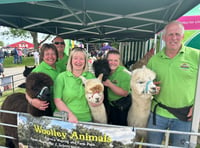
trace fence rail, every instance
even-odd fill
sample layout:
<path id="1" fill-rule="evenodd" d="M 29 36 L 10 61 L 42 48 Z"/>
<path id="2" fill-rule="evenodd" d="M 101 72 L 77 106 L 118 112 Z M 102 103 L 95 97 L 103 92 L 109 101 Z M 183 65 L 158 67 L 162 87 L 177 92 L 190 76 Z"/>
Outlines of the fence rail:
<path id="1" fill-rule="evenodd" d="M 148 143 L 140 142 L 136 142 L 133 144 L 137 145 L 148 146 L 163 148 L 179 148 L 176 146 L 177 147 L 173 146 L 170 146 L 169 143 L 169 138 L 170 134 L 185 134 L 187 135 L 200 137 L 200 133 L 190 132 L 183 132 L 179 131 L 165 130 L 154 129 L 146 128 L 141 128 L 135 127 L 134 130 L 135 132 L 140 131 L 147 131 L 160 132 L 165 133 L 165 139 L 161 145 Z M 186 147 L 191 148 L 195 148 L 197 144 L 198 143 L 191 143 L 190 141 L 186 141 Z M 17 128 L 17 125 L 2 123 L 4 122 L 0 122 L 0 126 L 7 126 Z M 16 139 L 13 137 L 11 137 L 7 135 L 5 135 L 2 133 L 0 133 L 0 139 L 5 138 L 12 139 Z M 16 114 L 15 115 L 19 113 L 17 112 L 2 110 L 0 110 L 0 114 L 1 113 Z M 5 146 L 0 143 L 0 147 L 5 147 Z M 50 118 L 54 119 L 53 117 Z M 59 118 L 54 118 L 57 119 Z M 64 117 L 63 120 L 65 119 Z M 84 125 L 84 122 L 83 123 Z"/>
<path id="2" fill-rule="evenodd" d="M 6 77 L 1 77 L 0 80 L 0 92 L 2 96 L 2 93 L 7 91 L 12 90 L 14 94 L 16 88 L 20 85 L 20 84 L 25 83 L 25 76 L 24 78 L 23 73 L 17 73 L 17 74 L 5 76 Z"/>

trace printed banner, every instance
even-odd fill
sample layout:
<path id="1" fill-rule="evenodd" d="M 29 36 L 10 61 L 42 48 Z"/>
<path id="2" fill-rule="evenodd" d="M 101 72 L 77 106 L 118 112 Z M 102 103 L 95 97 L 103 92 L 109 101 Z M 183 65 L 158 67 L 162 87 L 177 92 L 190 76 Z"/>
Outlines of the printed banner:
<path id="1" fill-rule="evenodd" d="M 19 145 L 22 146 L 31 148 L 32 147 L 53 148 L 57 147 L 70 148 L 133 148 L 133 141 L 135 136 L 135 132 L 133 131 L 133 127 L 123 126 L 116 126 L 103 124 L 99 124 L 86 122 L 77 124 L 59 120 L 59 119 L 47 117 L 34 117 L 28 114 L 24 113 L 18 113 L 18 131 Z"/>

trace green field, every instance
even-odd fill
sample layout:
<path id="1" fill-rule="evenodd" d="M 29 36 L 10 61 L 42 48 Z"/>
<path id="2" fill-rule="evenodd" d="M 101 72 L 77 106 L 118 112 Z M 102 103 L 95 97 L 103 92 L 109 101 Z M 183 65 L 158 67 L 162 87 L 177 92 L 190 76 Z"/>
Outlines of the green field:
<path id="1" fill-rule="evenodd" d="M 32 57 L 23 57 L 22 62 L 22 64 L 14 64 L 13 61 L 13 56 L 8 56 L 10 57 L 6 57 L 4 60 L 4 68 L 8 68 L 20 66 L 24 66 L 25 65 L 30 66 L 34 65 L 34 58 Z"/>

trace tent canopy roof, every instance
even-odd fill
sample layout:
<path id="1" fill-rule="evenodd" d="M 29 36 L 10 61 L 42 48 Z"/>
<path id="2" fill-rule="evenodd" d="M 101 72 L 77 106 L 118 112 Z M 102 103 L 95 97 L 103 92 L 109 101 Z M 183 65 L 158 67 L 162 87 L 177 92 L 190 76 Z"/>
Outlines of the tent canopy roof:
<path id="1" fill-rule="evenodd" d="M 64 38 L 76 40 L 84 42 L 100 42 L 123 41 L 147 40 L 155 36 L 153 35 L 162 30 L 166 23 L 172 20 L 175 20 L 200 3 L 196 0 L 51 0 L 47 1 L 43 0 L 12 0 L 14 1 L 1 0 L 0 5 L 0 25 L 32 31 L 62 36 Z"/>

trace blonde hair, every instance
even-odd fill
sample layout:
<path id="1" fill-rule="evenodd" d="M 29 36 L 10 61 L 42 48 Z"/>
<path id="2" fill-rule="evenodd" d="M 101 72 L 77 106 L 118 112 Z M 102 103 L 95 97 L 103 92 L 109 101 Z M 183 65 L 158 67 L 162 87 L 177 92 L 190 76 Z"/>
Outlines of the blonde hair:
<path id="1" fill-rule="evenodd" d="M 86 53 L 84 48 L 76 47 L 74 48 L 73 48 L 70 54 L 67 65 L 67 70 L 71 72 L 72 72 L 73 68 L 72 63 L 72 59 L 75 53 L 80 52 L 82 52 L 84 54 L 85 58 L 85 65 L 83 71 L 83 72 L 88 71 L 88 58 L 87 53 Z"/>

